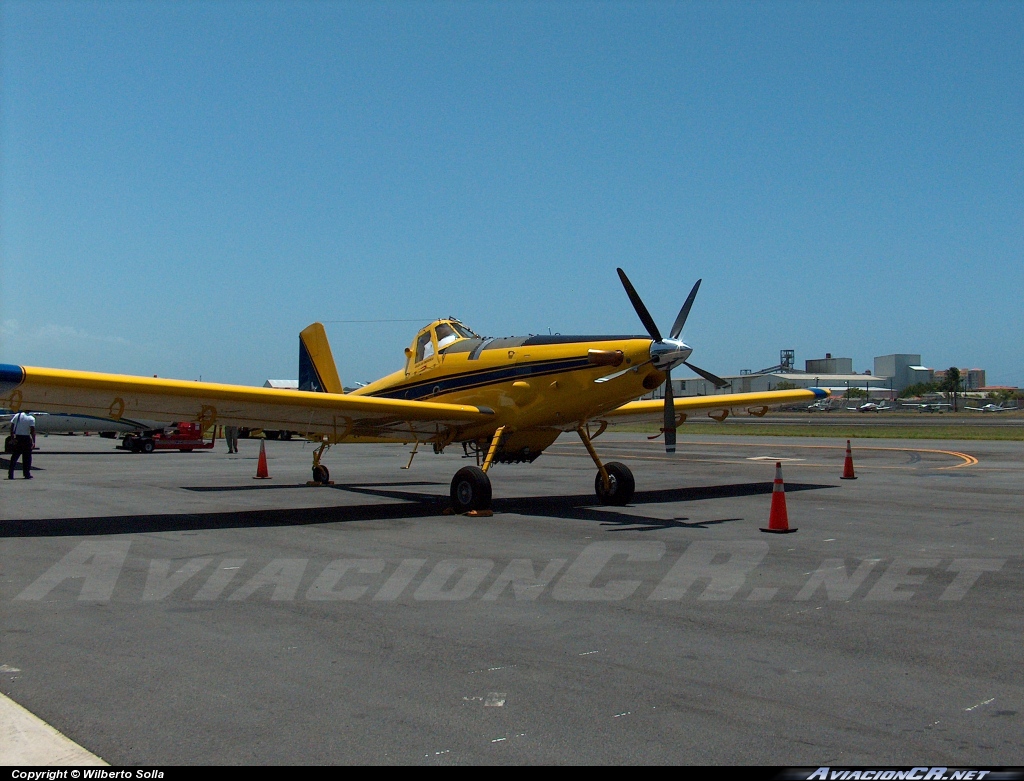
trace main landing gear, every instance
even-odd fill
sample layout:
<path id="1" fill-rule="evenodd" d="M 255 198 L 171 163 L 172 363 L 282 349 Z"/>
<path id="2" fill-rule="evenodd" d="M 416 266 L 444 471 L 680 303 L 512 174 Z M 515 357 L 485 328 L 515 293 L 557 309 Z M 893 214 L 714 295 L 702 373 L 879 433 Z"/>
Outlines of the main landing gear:
<path id="1" fill-rule="evenodd" d="M 476 512 L 489 511 L 492 495 L 491 485 L 489 478 L 482 468 L 474 466 L 468 466 L 459 470 L 452 480 L 450 492 L 452 511 L 457 514 Z"/>
<path id="2" fill-rule="evenodd" d="M 626 505 L 631 499 L 635 490 L 635 481 L 631 470 L 623 464 L 618 462 L 610 462 L 603 465 L 592 444 L 590 435 L 583 425 L 576 430 L 598 468 L 598 473 L 595 479 L 595 490 L 598 497 L 603 504 L 618 506 Z"/>
<path id="3" fill-rule="evenodd" d="M 328 468 L 320 463 L 321 458 L 323 454 L 330 447 L 326 438 L 313 454 L 312 479 L 307 485 L 314 486 L 326 486 L 333 485 L 333 481 L 331 481 Z"/>
<path id="4" fill-rule="evenodd" d="M 492 494 L 490 480 L 486 473 L 492 464 L 506 427 L 502 425 L 494 433 L 486 456 L 481 466 L 468 466 L 459 470 L 453 478 L 450 489 L 451 511 L 456 514 L 467 514 L 475 516 L 490 516 L 492 513 L 490 509 Z"/>

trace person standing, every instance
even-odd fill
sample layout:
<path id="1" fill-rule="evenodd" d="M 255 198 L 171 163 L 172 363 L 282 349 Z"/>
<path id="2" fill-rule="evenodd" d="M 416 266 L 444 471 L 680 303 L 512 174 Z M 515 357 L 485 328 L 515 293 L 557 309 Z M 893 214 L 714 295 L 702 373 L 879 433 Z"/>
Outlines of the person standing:
<path id="1" fill-rule="evenodd" d="M 227 424 L 224 428 L 224 434 L 229 453 L 238 453 L 237 447 L 239 432 L 239 428 L 236 426 L 229 426 Z"/>
<path id="2" fill-rule="evenodd" d="M 13 449 L 9 467 L 8 480 L 14 479 L 14 471 L 20 455 L 22 461 L 22 471 L 24 479 L 32 479 L 31 469 L 32 451 L 35 445 L 36 432 L 35 425 L 35 418 L 31 414 L 20 412 L 11 419 L 11 431 L 13 439 Z"/>

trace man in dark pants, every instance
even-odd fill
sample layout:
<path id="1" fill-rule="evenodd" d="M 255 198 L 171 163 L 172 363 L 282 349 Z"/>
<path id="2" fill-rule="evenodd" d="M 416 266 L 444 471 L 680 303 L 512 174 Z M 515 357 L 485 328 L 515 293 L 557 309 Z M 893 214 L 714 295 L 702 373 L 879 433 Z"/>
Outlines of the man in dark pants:
<path id="1" fill-rule="evenodd" d="M 14 479 L 14 471 L 20 455 L 22 459 L 22 470 L 24 479 L 32 479 L 31 470 L 32 453 L 35 443 L 35 418 L 30 414 L 19 412 L 11 419 L 11 432 L 13 439 L 13 450 L 9 466 L 8 480 Z"/>

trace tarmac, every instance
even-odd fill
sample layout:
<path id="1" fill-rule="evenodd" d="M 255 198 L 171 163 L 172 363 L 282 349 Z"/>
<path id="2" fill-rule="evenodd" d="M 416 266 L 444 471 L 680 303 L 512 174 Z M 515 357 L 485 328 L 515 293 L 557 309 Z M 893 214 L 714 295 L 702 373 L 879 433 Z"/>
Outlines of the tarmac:
<path id="1" fill-rule="evenodd" d="M 495 466 L 493 517 L 445 516 L 450 479 L 465 461 L 460 448 L 417 455 L 408 471 L 409 448 L 388 445 L 336 446 L 324 457 L 335 486 L 308 487 L 313 446 L 299 441 L 266 443 L 270 480 L 255 480 L 259 443 L 242 439 L 239 452 L 127 454 L 100 437 L 40 436 L 33 481 L 3 481 L 0 490 L 0 693 L 0 764 L 225 765 L 319 764 L 476 765 L 486 764 L 867 765 L 1024 765 L 1024 602 L 1022 595 L 1024 452 L 1020 442 L 853 440 L 856 480 L 841 480 L 846 440 L 698 435 L 683 427 L 674 457 L 641 434 L 606 434 L 594 442 L 602 457 L 629 465 L 638 491 L 626 508 L 603 507 L 594 498 L 595 468 L 577 438 L 565 434 L 533 465 Z M 765 535 L 776 461 L 782 462 L 791 535 Z"/>

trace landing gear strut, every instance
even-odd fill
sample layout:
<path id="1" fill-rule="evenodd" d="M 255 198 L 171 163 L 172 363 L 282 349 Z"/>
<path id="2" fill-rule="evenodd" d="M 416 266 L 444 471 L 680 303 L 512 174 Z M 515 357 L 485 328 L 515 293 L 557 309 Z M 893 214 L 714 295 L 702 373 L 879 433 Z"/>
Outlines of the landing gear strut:
<path id="1" fill-rule="evenodd" d="M 506 427 L 502 426 L 495 431 L 483 464 L 479 467 L 469 465 L 459 470 L 452 480 L 450 493 L 452 513 L 460 514 L 470 513 L 472 514 L 489 515 L 492 495 L 490 480 L 486 473 L 492 464 Z"/>
<path id="2" fill-rule="evenodd" d="M 593 446 L 589 434 L 583 425 L 576 430 L 598 468 L 598 473 L 595 480 L 595 492 L 602 503 L 617 506 L 626 505 L 631 499 L 635 490 L 635 481 L 631 471 L 624 464 L 617 462 L 602 463 Z"/>
<path id="3" fill-rule="evenodd" d="M 331 481 L 328 468 L 319 462 L 323 454 L 329 447 L 328 441 L 324 439 L 313 455 L 312 480 L 307 485 L 315 486 L 328 485 L 333 485 L 333 481 Z"/>

